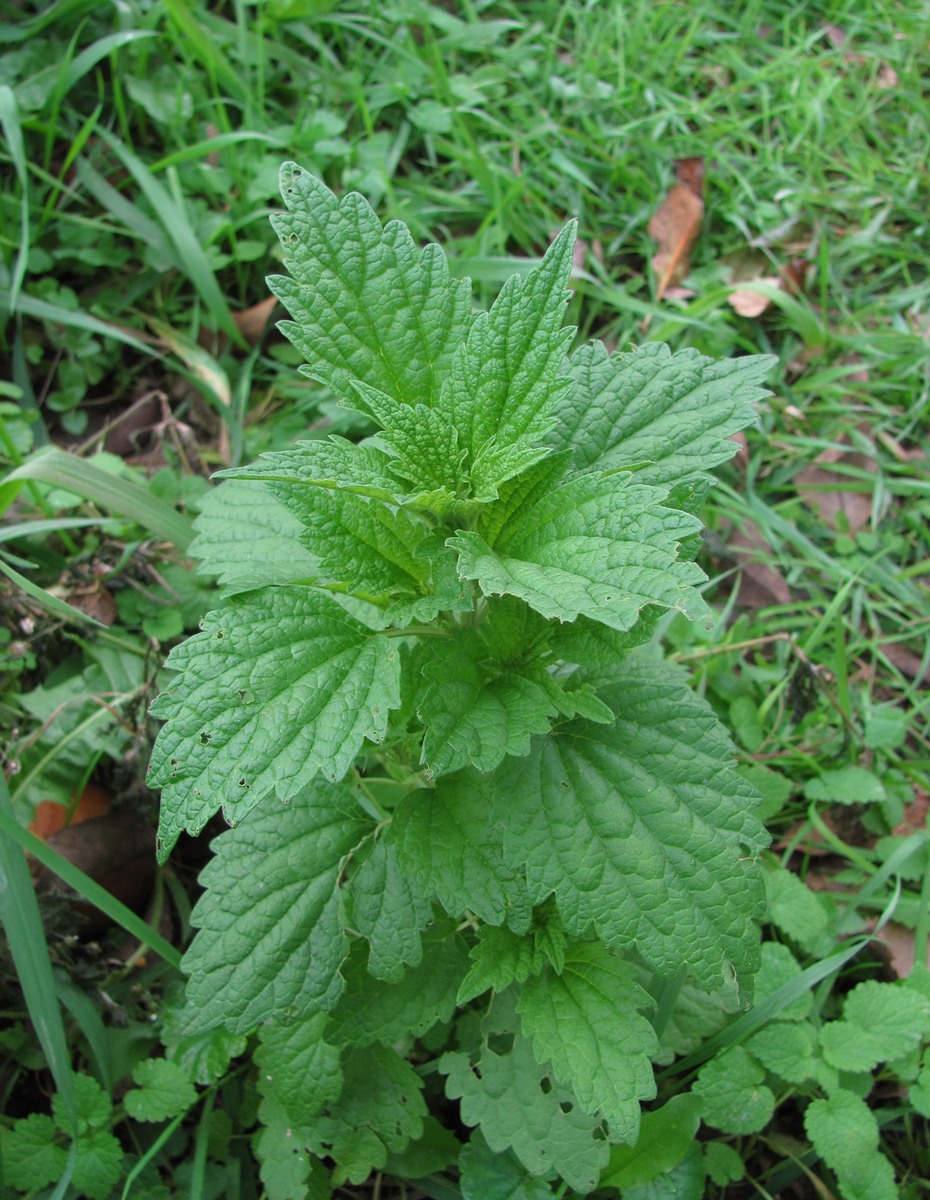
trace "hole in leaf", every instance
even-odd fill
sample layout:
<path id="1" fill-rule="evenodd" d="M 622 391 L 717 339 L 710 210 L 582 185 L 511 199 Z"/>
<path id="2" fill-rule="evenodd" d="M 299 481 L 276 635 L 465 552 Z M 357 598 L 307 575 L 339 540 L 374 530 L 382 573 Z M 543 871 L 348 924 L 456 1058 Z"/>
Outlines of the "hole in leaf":
<path id="1" fill-rule="evenodd" d="M 500 1056 L 504 1056 L 512 1052 L 515 1034 L 511 1033 L 491 1034 L 488 1039 L 488 1046 L 494 1053 Z"/>
<path id="2" fill-rule="evenodd" d="M 547 1077 L 543 1077 L 540 1081 L 540 1089 L 542 1093 L 548 1095 L 552 1090 L 552 1081 Z"/>
<path id="3" fill-rule="evenodd" d="M 200 735 L 200 743 L 203 745 L 208 745 L 211 739 L 211 734 L 207 731 L 202 731 Z"/>
<path id="4" fill-rule="evenodd" d="M 218 629 L 215 634 L 216 640 L 222 640 L 225 635 L 225 630 L 221 629 Z"/>
<path id="5" fill-rule="evenodd" d="M 574 1107 L 573 1103 L 569 1101 L 561 1101 L 559 1105 L 562 1112 L 567 1114 L 572 1112 Z"/>

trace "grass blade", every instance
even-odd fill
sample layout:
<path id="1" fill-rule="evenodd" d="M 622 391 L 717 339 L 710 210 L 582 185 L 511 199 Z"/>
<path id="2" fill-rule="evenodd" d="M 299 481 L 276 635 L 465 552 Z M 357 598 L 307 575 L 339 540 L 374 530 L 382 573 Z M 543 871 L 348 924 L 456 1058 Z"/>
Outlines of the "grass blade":
<path id="1" fill-rule="evenodd" d="M 56 1086 L 73 1126 L 77 1125 L 75 1099 L 69 1054 L 46 941 L 32 880 L 19 838 L 11 835 L 11 829 L 21 830 L 13 815 L 12 803 L 5 777 L 0 772 L 0 915 L 29 1014 Z"/>
<path id="2" fill-rule="evenodd" d="M 39 861 L 71 887 L 86 900 L 102 911 L 109 919 L 123 928 L 134 938 L 165 960 L 169 965 L 180 971 L 181 953 L 135 913 L 98 884 L 85 873 L 29 831 L 18 824 L 13 815 L 8 791 L 6 791 L 9 808 L 0 808 L 0 845 L 5 846 L 15 843 L 27 850 Z M 16 852 L 22 863 L 28 879 L 28 869 L 22 856 Z M 29 887 L 32 892 L 32 884 L 30 879 Z"/>
<path id="3" fill-rule="evenodd" d="M 161 539 L 170 541 L 182 551 L 186 549 L 193 536 L 191 520 L 155 497 L 141 484 L 112 475 L 91 463 L 52 447 L 47 447 L 35 453 L 6 477 L 6 482 L 33 480 L 72 492 L 140 525 Z"/>
<path id="4" fill-rule="evenodd" d="M 188 277 L 216 322 L 239 348 L 245 348 L 245 342 L 233 320 L 226 298 L 218 283 L 197 235 L 191 226 L 186 212 L 179 206 L 161 183 L 155 179 L 145 164 L 114 134 L 101 131 L 100 135 L 107 143 L 132 176 L 151 205 L 169 240 L 174 247 L 180 263 L 184 264 Z"/>
<path id="5" fill-rule="evenodd" d="M 9 290 L 8 309 L 11 314 L 16 311 L 17 303 L 25 274 L 30 246 L 30 211 L 25 149 L 15 94 L 9 86 L 3 84 L 0 88 L 0 124 L 20 184 L 20 226 L 19 245 Z"/>

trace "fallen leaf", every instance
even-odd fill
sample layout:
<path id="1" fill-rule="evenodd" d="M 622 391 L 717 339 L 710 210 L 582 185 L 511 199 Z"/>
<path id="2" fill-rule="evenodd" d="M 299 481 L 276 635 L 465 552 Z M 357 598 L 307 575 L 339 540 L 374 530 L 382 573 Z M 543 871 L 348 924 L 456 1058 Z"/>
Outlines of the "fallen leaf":
<path id="1" fill-rule="evenodd" d="M 899 81 L 898 76 L 894 69 L 886 64 L 882 64 L 878 72 L 876 80 L 876 86 L 881 90 L 889 90 L 897 87 Z"/>
<path id="2" fill-rule="evenodd" d="M 254 345 L 260 340 L 267 326 L 277 302 L 276 297 L 270 295 L 268 298 L 244 310 L 232 313 L 233 320 L 240 332 L 249 344 Z"/>
<path id="3" fill-rule="evenodd" d="M 730 293 L 727 299 L 729 304 L 737 314 L 746 318 L 755 318 L 764 313 L 771 303 L 771 298 L 750 288 L 742 288 Z M 763 276 L 753 282 L 779 288 L 782 280 L 777 276 Z"/>
<path id="4" fill-rule="evenodd" d="M 731 532 L 727 540 L 727 551 L 739 567 L 740 579 L 736 602 L 736 606 L 742 608 L 761 608 L 779 604 L 789 604 L 792 599 L 791 591 L 783 577 L 769 564 L 775 556 L 772 548 L 763 537 L 753 521 L 745 521 L 738 529 Z"/>
<path id="5" fill-rule="evenodd" d="M 69 820 L 69 807 L 57 801 L 41 801 L 36 807 L 33 820 L 28 826 L 29 830 L 44 841 L 67 826 L 77 824 L 106 814 L 109 810 L 111 800 L 109 792 L 97 785 L 91 783 L 85 786 L 77 803 L 71 811 Z"/>
<path id="6" fill-rule="evenodd" d="M 840 463 L 868 473 L 876 473 L 875 458 L 856 451 L 845 451 L 835 446 L 830 447 L 818 454 L 813 464 L 803 468 L 795 475 L 794 481 L 801 499 L 829 528 L 837 530 L 839 513 L 844 513 L 847 531 L 855 533 L 870 521 L 872 514 L 872 493 L 853 490 L 856 482 L 846 474 L 828 469 L 830 465 Z M 845 435 L 840 435 L 839 442 L 849 442 Z"/>
<path id="7" fill-rule="evenodd" d="M 903 979 L 909 976 L 914 967 L 916 954 L 915 931 L 892 921 L 885 924 L 872 945 L 885 961 L 890 972 L 895 978 Z M 877 920 L 871 919 L 866 927 L 871 931 L 875 930 L 878 924 Z M 930 952 L 926 964 L 930 967 Z"/>
<path id="8" fill-rule="evenodd" d="M 65 598 L 72 607 L 95 619 L 105 626 L 111 626 L 117 618 L 117 607 L 113 596 L 100 580 L 96 580 L 91 584 L 66 592 Z"/>
<path id="9" fill-rule="evenodd" d="M 648 234 L 659 243 L 659 250 L 652 260 L 652 266 L 657 280 L 656 299 L 661 300 L 669 286 L 680 284 L 690 269 L 690 253 L 701 227 L 704 212 L 703 191 L 704 162 L 699 156 L 677 160 L 675 165 L 678 179 L 650 220 L 648 227 Z"/>
<path id="10" fill-rule="evenodd" d="M 930 663 L 926 663 L 922 657 L 912 651 L 905 645 L 899 642 L 888 642 L 880 644 L 883 655 L 905 675 L 921 684 L 926 683 L 930 678 Z"/>

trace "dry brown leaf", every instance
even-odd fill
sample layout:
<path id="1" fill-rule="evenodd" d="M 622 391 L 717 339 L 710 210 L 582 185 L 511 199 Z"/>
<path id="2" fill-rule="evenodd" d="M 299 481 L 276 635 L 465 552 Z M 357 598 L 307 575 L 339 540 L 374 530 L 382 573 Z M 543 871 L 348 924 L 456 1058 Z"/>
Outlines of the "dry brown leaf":
<path id="1" fill-rule="evenodd" d="M 727 540 L 727 547 L 740 569 L 740 580 L 736 603 L 739 608 L 761 608 L 779 604 L 789 604 L 792 599 L 791 591 L 783 577 L 767 563 L 773 558 L 773 551 L 753 521 L 747 521 L 737 530 L 732 531 Z"/>
<path id="2" fill-rule="evenodd" d="M 106 626 L 112 625 L 117 617 L 117 605 L 112 595 L 99 579 L 91 584 L 66 592 L 65 599 L 71 606 Z"/>
<path id="3" fill-rule="evenodd" d="M 851 489 L 854 481 L 844 474 L 829 469 L 829 464 L 842 463 L 870 473 L 876 472 L 875 458 L 858 452 L 847 452 L 835 447 L 831 447 L 818 454 L 813 464 L 801 469 L 793 478 L 801 499 L 831 529 L 838 529 L 837 517 L 843 512 L 849 532 L 855 533 L 868 523 L 872 514 L 872 495 Z M 844 435 L 839 440 L 843 443 L 847 440 Z"/>
<path id="4" fill-rule="evenodd" d="M 764 313 L 771 303 L 771 298 L 749 288 L 741 288 L 731 293 L 727 298 L 729 304 L 737 314 L 746 318 L 755 318 Z M 778 276 L 763 276 L 751 282 L 764 284 L 778 288 L 781 282 Z"/>
<path id="5" fill-rule="evenodd" d="M 650 220 L 648 227 L 648 234 L 659 243 L 659 250 L 651 261 L 656 278 L 656 299 L 660 301 L 670 286 L 680 284 L 690 268 L 690 253 L 701 227 L 704 212 L 703 191 L 704 161 L 699 157 L 691 157 L 676 161 L 676 172 L 678 179 Z"/>
<path id="6" fill-rule="evenodd" d="M 899 81 L 898 76 L 894 69 L 886 64 L 882 64 L 877 74 L 876 83 L 877 87 L 881 90 L 889 90 L 897 87 Z"/>
<path id="7" fill-rule="evenodd" d="M 888 642 L 881 645 L 882 652 L 887 659 L 905 675 L 921 684 L 930 681 L 930 665 L 925 666 L 921 656 L 913 652 L 904 644 L 897 642 Z"/>
<path id="8" fill-rule="evenodd" d="M 232 314 L 233 321 L 243 336 L 250 345 L 255 345 L 263 335 L 277 302 L 276 297 L 270 295 L 268 298 L 244 310 Z"/>

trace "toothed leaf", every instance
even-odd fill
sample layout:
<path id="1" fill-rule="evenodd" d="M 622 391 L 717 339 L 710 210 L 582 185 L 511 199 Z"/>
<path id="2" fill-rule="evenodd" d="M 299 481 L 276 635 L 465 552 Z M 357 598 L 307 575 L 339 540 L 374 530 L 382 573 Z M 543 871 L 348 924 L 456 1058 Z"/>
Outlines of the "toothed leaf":
<path id="1" fill-rule="evenodd" d="M 180 673 L 151 709 L 166 722 L 157 739 L 150 766 L 150 783 L 164 788 L 159 833 L 164 858 L 184 827 L 196 834 L 221 804 L 228 820 L 238 821 L 274 788 L 284 802 L 293 798 L 321 771 L 334 780 L 345 774 L 366 738 L 377 740 L 385 734 L 389 710 L 399 705 L 399 656 L 392 641 L 365 628 L 323 593 L 300 587 L 281 587 L 244 595 L 204 619 L 202 632 L 174 649 L 165 664 Z"/>
<path id="2" fill-rule="evenodd" d="M 537 739 L 528 758 L 506 761 L 488 782 L 472 776 L 475 792 L 482 790 L 503 830 L 504 858 L 515 871 L 524 867 L 532 901 L 538 903 L 554 892 L 569 931 L 580 937 L 593 927 L 610 947 L 634 947 L 659 974 L 674 975 L 684 964 L 708 990 L 715 990 L 730 971 L 746 981 L 758 967 L 758 937 L 750 933 L 752 921 L 762 915 L 764 894 L 758 865 L 745 853 L 763 847 L 767 836 L 750 811 L 758 798 L 734 768 L 731 746 L 709 706 L 690 691 L 679 672 L 658 662 L 629 660 L 616 671 L 616 683 L 601 693 L 617 717 L 613 726 L 581 721 L 562 726 L 556 736 Z"/>
<path id="3" fill-rule="evenodd" d="M 351 399 L 350 381 L 360 379 L 404 403 L 434 405 L 454 351 L 470 325 L 470 287 L 468 281 L 452 281 L 444 254 L 437 245 L 419 251 L 405 225 L 394 221 L 383 227 L 368 203 L 355 192 L 338 199 L 324 184 L 291 162 L 281 168 L 281 191 L 289 211 L 271 218 L 284 250 L 284 264 L 291 277 L 275 276 L 268 282 L 293 319 L 280 327 L 306 358 L 305 373 L 329 386 L 344 399 Z"/>
<path id="4" fill-rule="evenodd" d="M 754 421 L 753 404 L 768 394 L 761 384 L 776 360 L 769 356 L 754 356 L 715 361 L 689 348 L 673 354 L 665 344 L 647 343 L 630 352 L 609 355 L 601 342 L 579 348 L 572 356 L 565 375 L 575 386 L 560 399 L 556 422 L 545 436 L 545 443 L 557 451 L 571 450 L 576 468 L 587 471 L 634 467 L 639 481 L 670 487 L 705 474 L 709 469 L 729 459 L 737 448 L 730 435 Z"/>
<path id="5" fill-rule="evenodd" d="M 563 483 L 517 509 L 489 541 L 479 532 L 461 531 L 447 542 L 459 555 L 459 572 L 464 578 L 476 580 L 485 595 L 509 594 L 520 598 L 545 617 L 570 622 L 583 615 L 621 631 L 630 630 L 647 604 L 678 610 L 695 619 L 708 611 L 696 587 L 706 577 L 696 564 L 677 559 L 677 545 L 699 527 L 694 517 L 661 506 L 662 492 L 636 483 L 631 475 L 585 476 Z"/>
<path id="6" fill-rule="evenodd" d="M 655 1098 L 656 1090 L 650 1059 L 658 1045 L 652 1026 L 639 1010 L 653 1006 L 653 1001 L 637 982 L 634 968 L 598 943 L 575 945 L 567 951 L 561 973 L 547 969 L 523 983 L 517 1007 L 525 1036 L 531 1037 L 538 1061 L 550 1061 L 557 1079 L 570 1087 L 587 1113 L 607 1119 L 613 1139 L 633 1145 L 637 1140 L 640 1118 L 640 1101 Z"/>
<path id="7" fill-rule="evenodd" d="M 189 1030 L 225 1024 L 235 1032 L 247 1032 L 265 1020 L 302 1016 L 335 1003 L 344 985 L 339 969 L 348 951 L 341 908 L 340 872 L 344 858 L 372 828 L 348 789 L 318 779 L 285 808 L 271 797 L 237 827 L 220 835 L 213 843 L 214 856 L 200 875 L 206 890 L 195 907 L 191 922 L 200 929 L 182 963 L 188 975 Z"/>

